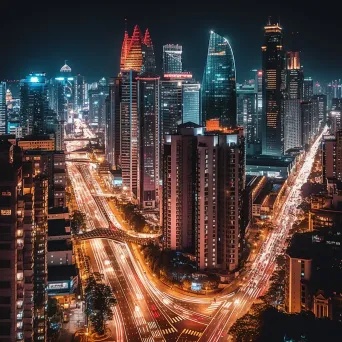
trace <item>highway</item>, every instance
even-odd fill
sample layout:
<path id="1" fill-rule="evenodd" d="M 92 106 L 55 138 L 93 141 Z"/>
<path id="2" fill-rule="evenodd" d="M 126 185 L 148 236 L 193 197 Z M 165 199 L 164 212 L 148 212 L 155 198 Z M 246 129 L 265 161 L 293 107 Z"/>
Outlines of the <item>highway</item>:
<path id="1" fill-rule="evenodd" d="M 227 302 L 216 314 L 213 319 L 204 332 L 199 341 L 207 342 L 222 341 L 228 340 L 228 330 L 237 319 L 242 315 L 246 313 L 255 300 L 266 290 L 267 283 L 274 270 L 277 255 L 285 252 L 285 243 L 291 227 L 295 220 L 295 215 L 290 214 L 296 212 L 298 206 L 301 202 L 301 188 L 306 182 L 310 172 L 323 135 L 328 131 L 326 127 L 318 137 L 305 157 L 305 161 L 278 214 L 274 219 L 274 223 L 277 229 L 270 233 L 264 243 L 249 272 L 245 283 L 234 296 L 231 303 Z"/>
<path id="2" fill-rule="evenodd" d="M 278 214 L 274 219 L 274 223 L 277 227 L 264 242 L 261 250 L 251 267 L 241 288 L 235 293 L 218 296 L 214 304 L 212 298 L 187 296 L 158 285 L 145 272 L 139 260 L 133 255 L 133 251 L 124 243 L 96 239 L 89 244 L 93 268 L 104 274 L 105 282 L 109 284 L 118 300 L 118 304 L 115 309 L 114 322 L 110 326 L 115 335 L 116 341 L 213 341 L 223 341 L 228 339 L 228 330 L 237 319 L 248 310 L 258 296 L 264 292 L 267 287 L 267 283 L 274 269 L 276 257 L 279 253 L 283 253 L 289 230 L 295 220 L 295 216 L 288 213 L 295 213 L 297 207 L 301 201 L 301 187 L 305 183 L 310 172 L 313 161 L 321 140 L 324 131 L 317 139 L 308 153 L 304 163 Z M 124 229 L 111 209 L 105 197 L 96 195 L 103 192 L 94 175 L 95 169 L 89 164 L 67 162 L 67 168 L 75 191 L 76 199 L 80 209 L 87 214 L 87 224 L 90 229 L 101 227 L 108 227 L 110 222 L 119 229 Z M 83 142 L 67 142 L 68 151 L 80 146 Z M 93 136 L 90 130 L 84 126 L 85 136 Z"/>

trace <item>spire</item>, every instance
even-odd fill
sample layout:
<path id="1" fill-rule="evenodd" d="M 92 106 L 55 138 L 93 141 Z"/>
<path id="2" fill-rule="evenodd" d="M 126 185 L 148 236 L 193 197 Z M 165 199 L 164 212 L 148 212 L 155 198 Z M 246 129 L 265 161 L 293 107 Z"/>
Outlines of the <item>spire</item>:
<path id="1" fill-rule="evenodd" d="M 146 29 L 144 37 L 143 42 L 146 46 L 150 47 L 152 46 L 152 42 L 149 31 L 150 30 Z"/>
<path id="2" fill-rule="evenodd" d="M 125 18 L 125 26 L 124 39 L 122 45 L 121 55 L 120 66 L 120 70 L 123 70 L 126 62 L 127 54 L 128 56 L 129 42 L 130 40 L 128 35 L 127 28 L 127 21 Z"/>
<path id="3" fill-rule="evenodd" d="M 125 59 L 124 68 L 122 69 L 129 70 L 134 70 L 140 72 L 141 72 L 142 64 L 142 48 L 141 33 L 138 25 L 137 24 L 134 28 L 133 34 L 131 38 L 128 38 L 128 45 L 127 54 Z"/>

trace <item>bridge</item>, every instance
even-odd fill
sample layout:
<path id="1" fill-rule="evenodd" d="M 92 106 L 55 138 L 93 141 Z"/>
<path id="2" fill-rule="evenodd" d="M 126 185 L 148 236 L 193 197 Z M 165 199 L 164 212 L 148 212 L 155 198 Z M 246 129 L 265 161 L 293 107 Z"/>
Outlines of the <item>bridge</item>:
<path id="1" fill-rule="evenodd" d="M 73 137 L 75 138 L 68 137 L 70 138 L 64 138 L 64 142 L 73 141 L 98 141 L 99 139 L 97 137 L 93 138 L 90 137 L 86 138 L 79 138 Z"/>
<path id="2" fill-rule="evenodd" d="M 107 228 L 96 228 L 96 229 L 74 236 L 74 239 L 80 241 L 90 240 L 99 238 L 100 239 L 104 239 L 113 240 L 119 242 L 129 242 L 141 245 L 145 245 L 154 244 L 158 242 L 157 238 L 145 238 L 128 235 L 125 231 L 121 230 L 114 230 Z"/>
<path id="3" fill-rule="evenodd" d="M 88 159 L 76 158 L 66 158 L 66 161 L 69 162 L 73 162 L 88 163 L 98 164 L 98 162 L 95 162 Z"/>

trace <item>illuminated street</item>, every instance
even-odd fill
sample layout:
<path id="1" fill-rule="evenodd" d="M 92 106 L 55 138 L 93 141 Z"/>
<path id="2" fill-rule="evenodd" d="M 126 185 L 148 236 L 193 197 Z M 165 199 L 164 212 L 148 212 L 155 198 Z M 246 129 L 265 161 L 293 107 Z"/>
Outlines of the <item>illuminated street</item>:
<path id="1" fill-rule="evenodd" d="M 300 187 L 305 183 L 308 176 L 323 133 L 317 139 L 307 156 L 304 163 L 277 216 L 274 221 L 278 228 L 268 236 L 246 277 L 244 285 L 235 293 L 217 296 L 217 303 L 214 309 L 209 313 L 208 308 L 213 307 L 213 298 L 202 296 L 198 298 L 181 294 L 161 286 L 146 273 L 140 262 L 133 255 L 127 244 L 112 241 L 96 239 L 89 243 L 88 250 L 93 268 L 104 275 L 104 281 L 110 285 L 118 301 L 114 316 L 114 324 L 109 325 L 117 341 L 164 341 L 211 341 L 226 340 L 228 330 L 238 317 L 245 313 L 259 295 L 266 289 L 267 283 L 274 269 L 276 256 L 283 251 L 288 232 L 295 219 L 294 215 L 297 207 L 301 201 Z M 89 229 L 109 227 L 109 221 L 118 229 L 124 229 L 108 204 L 106 197 L 96 195 L 102 193 L 101 187 L 96 180 L 94 167 L 87 163 L 78 163 L 68 162 L 68 170 L 74 189 L 79 208 L 87 214 L 87 225 Z M 81 147 L 85 142 L 68 142 L 68 151 Z M 92 137 L 90 129 L 83 129 L 86 135 Z"/>

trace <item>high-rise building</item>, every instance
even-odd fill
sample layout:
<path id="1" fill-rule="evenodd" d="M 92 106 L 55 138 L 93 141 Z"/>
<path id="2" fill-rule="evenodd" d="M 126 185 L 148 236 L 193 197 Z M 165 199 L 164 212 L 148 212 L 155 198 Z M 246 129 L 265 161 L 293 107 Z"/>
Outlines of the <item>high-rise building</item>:
<path id="1" fill-rule="evenodd" d="M 270 20 L 265 27 L 265 41 L 262 47 L 263 91 L 264 129 L 262 144 L 262 153 L 266 155 L 281 156 L 284 151 L 283 123 L 282 106 L 282 90 L 284 79 L 284 59 L 283 36 L 282 29 L 279 24 L 272 24 Z"/>
<path id="2" fill-rule="evenodd" d="M 237 122 L 238 126 L 243 127 L 246 135 L 246 143 L 251 144 L 256 143 L 258 139 L 257 137 L 258 129 L 258 117 L 257 98 L 258 94 L 257 93 L 255 84 L 237 84 Z"/>
<path id="3" fill-rule="evenodd" d="M 129 193 L 137 196 L 138 178 L 138 138 L 139 128 L 137 88 L 137 72 L 131 70 L 129 71 L 122 71 L 122 90 L 121 97 L 120 120 L 120 129 L 121 133 L 120 136 L 121 140 L 120 145 L 120 167 L 122 171 L 122 185 L 128 188 Z"/>
<path id="4" fill-rule="evenodd" d="M 29 74 L 26 78 L 21 80 L 20 87 L 20 99 L 21 103 L 20 114 L 20 121 L 23 133 L 24 136 L 32 134 L 39 135 L 46 133 L 46 123 L 45 119 L 48 115 L 47 87 L 45 73 Z"/>
<path id="5" fill-rule="evenodd" d="M 338 130 L 334 135 L 330 135 L 324 136 L 322 143 L 322 171 L 323 183 L 326 184 L 328 180 L 332 179 L 336 179 L 342 182 L 342 131 Z"/>
<path id="6" fill-rule="evenodd" d="M 311 143 L 317 132 L 319 127 L 318 112 L 315 108 L 314 103 L 311 101 L 304 101 L 301 103 L 301 107 L 302 115 L 301 113 L 302 121 L 302 146 L 305 147 L 310 146 Z"/>
<path id="7" fill-rule="evenodd" d="M 122 77 L 118 77 L 110 80 L 109 87 L 109 95 L 106 100 L 106 116 L 105 139 L 105 144 L 106 158 L 115 170 L 120 166 L 121 134 L 121 122 L 120 117 L 122 85 Z"/>
<path id="8" fill-rule="evenodd" d="M 303 89 L 303 100 L 305 101 L 309 101 L 313 95 L 314 91 L 314 83 L 312 78 L 310 77 L 306 77 L 304 78 Z"/>
<path id="9" fill-rule="evenodd" d="M 183 71 L 182 62 L 182 46 L 177 44 L 168 44 L 163 46 L 163 74 L 177 74 L 182 72 Z"/>
<path id="10" fill-rule="evenodd" d="M 302 147 L 302 142 L 301 138 L 302 134 L 301 102 L 303 97 L 303 73 L 300 62 L 299 51 L 293 50 L 286 53 L 287 60 L 286 77 L 286 88 L 284 92 L 283 108 L 284 112 L 284 152 L 295 147 Z"/>
<path id="11" fill-rule="evenodd" d="M 221 127 L 236 127 L 237 122 L 236 101 L 236 76 L 235 61 L 232 48 L 227 39 L 211 31 L 210 35 L 207 59 L 202 84 L 202 108 L 203 122 L 213 119 L 219 119 Z"/>
<path id="12" fill-rule="evenodd" d="M 196 255 L 198 269 L 209 269 L 220 268 L 230 272 L 238 267 L 240 253 L 239 248 L 241 222 L 242 194 L 245 184 L 245 150 L 243 133 L 242 129 L 226 130 L 204 134 L 204 128 L 191 123 L 186 123 L 179 126 L 179 134 L 168 136 L 165 143 L 163 159 L 163 193 L 162 216 L 164 236 L 163 240 L 164 248 L 176 250 L 187 251 Z"/>
<path id="13" fill-rule="evenodd" d="M 2 134 L 6 134 L 7 132 L 7 128 L 8 118 L 7 113 L 6 96 L 7 92 L 6 91 L 6 82 L 0 82 L 0 135 Z"/>
<path id="14" fill-rule="evenodd" d="M 142 72 L 150 72 L 154 73 L 156 71 L 155 58 L 153 46 L 149 31 L 146 29 L 144 37 L 142 34 L 137 24 L 134 28 L 133 33 L 130 38 L 126 29 L 123 42 L 121 51 L 120 72 L 125 71 L 132 70 L 139 73 Z"/>
<path id="15" fill-rule="evenodd" d="M 101 130 L 105 128 L 106 114 L 106 105 L 105 101 L 109 93 L 109 89 L 107 81 L 104 77 L 98 81 L 96 89 L 90 89 L 88 93 L 89 99 L 89 119 L 90 123 L 97 127 L 97 128 Z"/>
<path id="16" fill-rule="evenodd" d="M 85 102 L 85 83 L 84 76 L 78 75 L 75 77 L 74 86 L 74 109 L 77 110 L 82 110 L 84 106 Z"/>
<path id="17" fill-rule="evenodd" d="M 318 112 L 318 120 L 321 126 L 325 126 L 324 125 L 326 122 L 326 116 L 327 100 L 327 96 L 323 94 L 318 94 L 320 95 L 314 95 L 312 96 L 312 100 L 314 104 L 315 108 L 315 111 Z"/>
<path id="18" fill-rule="evenodd" d="M 142 73 L 137 77 L 138 83 L 138 111 L 139 133 L 139 147 L 138 178 L 137 199 L 141 208 L 157 208 L 159 201 L 159 166 L 160 160 L 159 156 L 160 148 L 159 140 L 160 136 L 159 127 L 159 77 L 154 74 L 146 73 Z"/>
<path id="19" fill-rule="evenodd" d="M 183 82 L 182 87 L 182 123 L 191 122 L 200 125 L 201 123 L 200 88 L 200 84 L 193 82 L 188 82 Z"/>
<path id="20" fill-rule="evenodd" d="M 142 72 L 155 73 L 156 71 L 156 67 L 154 50 L 151 38 L 148 29 L 146 29 L 144 37 L 142 41 L 142 54 L 143 58 L 142 67 Z"/>

